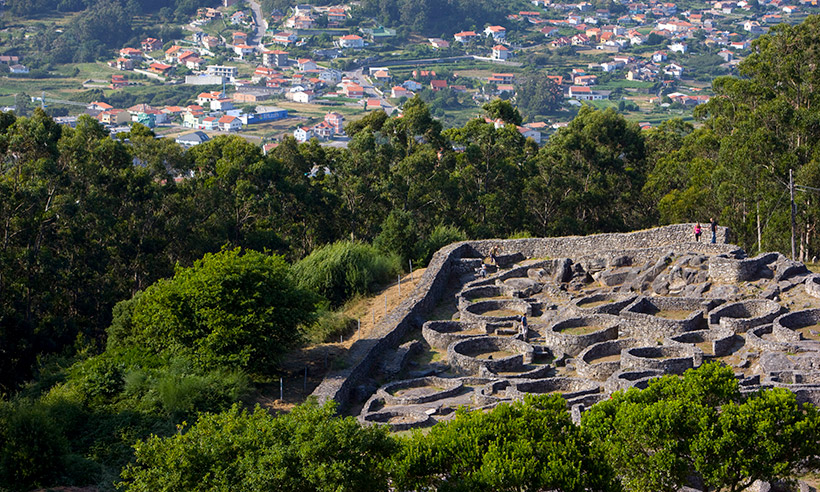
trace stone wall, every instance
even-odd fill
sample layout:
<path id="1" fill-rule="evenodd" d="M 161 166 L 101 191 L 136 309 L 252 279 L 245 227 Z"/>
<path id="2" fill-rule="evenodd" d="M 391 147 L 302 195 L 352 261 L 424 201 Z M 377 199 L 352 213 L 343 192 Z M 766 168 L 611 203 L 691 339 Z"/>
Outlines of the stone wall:
<path id="1" fill-rule="evenodd" d="M 622 324 L 623 328 L 622 335 L 652 342 L 686 332 L 700 330 L 706 328 L 705 313 L 718 302 L 717 301 L 697 298 L 681 298 L 645 297 L 641 296 L 619 314 L 627 321 Z M 650 313 L 655 310 L 680 310 L 691 311 L 685 319 L 675 319 L 659 317 Z"/>
<path id="2" fill-rule="evenodd" d="M 553 324 L 545 330 L 543 344 L 549 347 L 554 353 L 561 352 L 575 357 L 587 347 L 594 344 L 609 340 L 618 339 L 620 319 L 611 315 L 601 314 L 565 319 Z M 566 334 L 561 331 L 581 326 L 597 326 L 601 328 L 592 333 L 580 335 Z"/>
<path id="3" fill-rule="evenodd" d="M 694 347 L 685 345 L 666 345 L 653 347 L 636 347 L 625 350 L 621 353 L 621 369 L 626 370 L 658 370 L 668 374 L 681 374 L 688 369 L 699 366 L 702 361 L 702 352 Z"/>
<path id="4" fill-rule="evenodd" d="M 689 251 L 717 254 L 734 254 L 739 250 L 727 242 L 728 230 L 723 227 L 719 227 L 717 244 L 708 244 L 709 232 L 704 233 L 706 241 L 694 242 L 692 234 L 693 224 L 678 224 L 658 228 L 626 233 L 603 234 L 554 238 L 470 241 L 457 243 L 444 247 L 435 254 L 422 278 L 412 293 L 377 325 L 372 338 L 356 341 L 347 353 L 348 366 L 344 369 L 330 373 L 312 393 L 321 402 L 331 399 L 338 401 L 340 411 L 344 411 L 354 395 L 361 400 L 366 400 L 369 394 L 355 394 L 356 389 L 370 378 L 376 363 L 384 354 L 396 349 L 404 337 L 412 330 L 419 329 L 429 314 L 434 310 L 447 288 L 451 276 L 472 272 L 478 264 L 474 259 L 488 256 L 491 248 L 497 244 L 501 246 L 503 254 L 519 253 L 528 258 L 565 258 L 596 254 L 611 254 L 615 259 L 618 250 L 622 256 L 626 250 L 644 249 Z"/>
<path id="5" fill-rule="evenodd" d="M 488 256 L 491 248 L 496 245 L 500 246 L 503 253 L 518 252 L 529 258 L 577 258 L 581 256 L 606 252 L 648 248 L 669 247 L 679 247 L 687 251 L 707 253 L 712 254 L 736 251 L 737 247 L 728 245 L 728 228 L 718 226 L 717 244 L 709 244 L 709 232 L 704 233 L 705 241 L 695 242 L 693 234 L 694 223 L 690 224 L 677 224 L 627 233 L 611 234 L 600 234 L 585 236 L 570 236 L 550 238 L 531 238 L 511 240 L 485 240 L 468 242 L 478 257 Z"/>
<path id="6" fill-rule="evenodd" d="M 534 355 L 534 348 L 529 344 L 517 339 L 506 337 L 492 337 L 488 336 L 470 338 L 451 344 L 447 350 L 448 357 L 452 370 L 467 375 L 478 375 L 483 366 L 495 373 L 519 370 L 523 365 L 531 363 Z M 481 351 L 504 351 L 516 354 L 514 355 L 497 359 L 488 359 L 478 358 L 469 354 Z"/>
<path id="7" fill-rule="evenodd" d="M 749 329 L 759 325 L 771 323 L 782 311 L 782 307 L 774 301 L 762 299 L 750 299 L 748 300 L 728 304 L 720 306 L 709 313 L 709 324 L 712 326 L 717 326 L 731 330 L 735 333 L 744 333 Z"/>

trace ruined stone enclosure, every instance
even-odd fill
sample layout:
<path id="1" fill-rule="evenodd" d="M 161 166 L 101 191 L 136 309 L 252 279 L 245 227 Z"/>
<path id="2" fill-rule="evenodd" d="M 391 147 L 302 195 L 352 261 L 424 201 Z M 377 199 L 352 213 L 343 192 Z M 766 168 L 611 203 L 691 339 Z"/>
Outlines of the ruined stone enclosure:
<path id="1" fill-rule="evenodd" d="M 643 388 L 650 379 L 666 374 L 677 374 L 715 359 L 733 368 L 745 391 L 777 386 L 791 388 L 801 401 L 820 402 L 820 276 L 778 253 L 765 253 L 750 259 L 742 250 L 726 242 L 727 231 L 721 227 L 717 244 L 693 241 L 692 224 L 681 224 L 630 233 L 556 238 L 472 241 L 453 244 L 438 251 L 414 292 L 377 327 L 377 337 L 357 341 L 350 350 L 347 367 L 328 376 L 313 394 L 323 400 L 334 398 L 344 413 L 357 414 L 363 423 L 388 425 L 395 431 L 427 426 L 452 418 L 458 406 L 485 409 L 532 394 L 557 393 L 564 397 L 575 418 L 588 406 L 608 397 L 611 392 L 634 386 Z M 502 249 L 498 268 L 491 267 L 485 279 L 476 274 L 482 262 L 496 244 Z M 522 330 L 520 316 L 527 315 L 528 327 Z"/>

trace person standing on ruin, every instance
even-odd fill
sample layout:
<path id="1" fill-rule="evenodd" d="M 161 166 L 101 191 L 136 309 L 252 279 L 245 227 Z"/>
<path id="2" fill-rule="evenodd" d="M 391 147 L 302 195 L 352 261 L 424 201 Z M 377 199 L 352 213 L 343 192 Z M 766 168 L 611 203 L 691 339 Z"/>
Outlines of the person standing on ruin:
<path id="1" fill-rule="evenodd" d="M 528 327 L 528 323 L 527 319 L 526 314 L 522 314 L 520 318 L 520 324 L 521 322 L 520 330 L 522 335 L 526 338 L 527 334 Z"/>
<path id="2" fill-rule="evenodd" d="M 493 265 L 498 266 L 497 258 L 501 250 L 500 246 L 498 245 L 494 245 L 490 251 L 491 261 Z"/>
<path id="3" fill-rule="evenodd" d="M 711 243 L 714 244 L 716 243 L 717 223 L 717 221 L 713 218 L 710 219 L 711 239 Z"/>
<path id="4" fill-rule="evenodd" d="M 695 226 L 694 231 L 695 241 L 699 242 L 701 234 L 702 234 L 702 230 L 701 226 L 699 222 L 697 222 Z"/>

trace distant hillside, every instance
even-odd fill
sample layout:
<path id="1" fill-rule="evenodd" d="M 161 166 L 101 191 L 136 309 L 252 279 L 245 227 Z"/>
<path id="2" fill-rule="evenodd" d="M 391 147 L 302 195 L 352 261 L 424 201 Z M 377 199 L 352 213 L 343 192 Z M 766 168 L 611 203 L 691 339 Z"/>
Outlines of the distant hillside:
<path id="1" fill-rule="evenodd" d="M 504 2 L 497 0 L 363 0 L 360 5 L 362 13 L 377 20 L 388 27 L 405 27 L 415 32 L 430 36 L 448 35 L 474 27 L 482 30 L 485 24 L 501 24 L 510 13 L 517 12 L 517 4 L 525 10 L 528 4 L 521 2 Z"/>

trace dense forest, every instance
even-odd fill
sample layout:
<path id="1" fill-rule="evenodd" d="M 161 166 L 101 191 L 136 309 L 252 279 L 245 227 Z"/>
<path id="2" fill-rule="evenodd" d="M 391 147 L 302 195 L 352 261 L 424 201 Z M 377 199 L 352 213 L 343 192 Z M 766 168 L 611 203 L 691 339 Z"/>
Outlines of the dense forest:
<path id="1" fill-rule="evenodd" d="M 801 191 L 796 195 L 799 254 L 805 260 L 820 250 L 816 229 L 820 213 L 814 193 L 820 186 L 817 49 L 820 44 L 820 19 L 812 16 L 799 26 L 777 26 L 755 43 L 754 53 L 740 64 L 742 78 L 723 77 L 713 83 L 718 96 L 698 109 L 698 127 L 675 119 L 646 132 L 613 111 L 585 108 L 540 148 L 517 131 L 522 115 L 511 103 L 499 100 L 485 106 L 486 116 L 510 123 L 497 127 L 481 118 L 446 131 L 418 97 L 407 101 L 401 118 L 375 111 L 345 128 L 352 139 L 346 150 L 286 139 L 267 155 L 237 136 L 221 136 L 187 151 L 138 125 L 113 140 L 97 121 L 83 116 L 75 128 L 60 126 L 38 108 L 29 118 L 0 112 L 0 389 L 0 487 L 20 489 L 59 484 L 96 484 L 109 489 L 121 476 L 129 490 L 189 489 L 186 482 L 210 471 L 214 490 L 242 481 L 251 490 L 264 490 L 283 473 L 292 479 L 286 490 L 320 490 L 338 483 L 345 490 L 382 490 L 389 469 L 397 487 L 497 490 L 499 469 L 518 489 L 607 490 L 675 490 L 686 477 L 696 476 L 712 489 L 733 490 L 750 478 L 785 476 L 817 452 L 815 410 L 798 408 L 789 393 L 771 392 L 741 399 L 726 381 L 703 391 L 690 389 L 714 378 L 734 379 L 718 369 L 703 369 L 682 388 L 669 381 L 656 392 L 628 393 L 590 411 L 580 430 L 567 423 L 564 407 L 548 400 L 531 400 L 484 416 L 464 414 L 451 425 L 397 444 L 382 432 L 329 416 L 333 410 L 309 404 L 281 420 L 232 406 L 245 398 L 255 383 L 276 376 L 278 359 L 295 346 L 334 330 L 331 310 L 409 264 L 424 264 L 440 246 L 464 238 L 567 235 L 630 230 L 670 222 L 718 219 L 747 251 L 789 249 L 788 175 L 791 168 Z M 734 436 L 755 431 L 748 418 L 766 413 L 794 428 L 803 448 L 777 434 L 748 437 L 774 442 L 754 456 L 733 456 Z M 633 451 L 632 429 L 652 432 L 652 418 L 677 424 L 657 446 L 669 446 L 654 462 Z M 540 421 L 507 450 L 485 439 L 463 444 L 489 426 L 521 437 L 515 421 Z M 259 446 L 214 448 L 201 457 L 209 438 L 228 447 L 247 438 Z M 608 458 L 598 469 L 580 465 L 597 452 Z M 346 463 L 344 444 L 369 459 Z M 723 460 L 739 471 L 732 476 L 710 465 Z M 214 412 L 174 435 L 176 425 L 197 420 L 198 412 Z M 544 457 L 521 467 L 518 452 Z M 465 448 L 476 449 L 469 459 L 452 454 Z M 554 449 L 578 446 L 560 460 Z M 219 439 L 216 430 L 236 433 L 233 439 Z M 593 470 L 588 477 L 570 474 L 577 469 Z"/>

